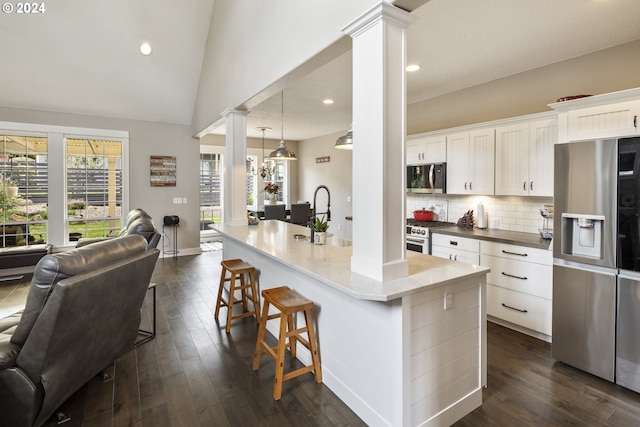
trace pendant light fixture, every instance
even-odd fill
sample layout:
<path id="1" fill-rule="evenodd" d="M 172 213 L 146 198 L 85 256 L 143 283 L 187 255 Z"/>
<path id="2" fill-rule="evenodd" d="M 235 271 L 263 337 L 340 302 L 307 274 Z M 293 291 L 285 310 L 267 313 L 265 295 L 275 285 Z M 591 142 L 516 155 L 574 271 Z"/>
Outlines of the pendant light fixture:
<path id="1" fill-rule="evenodd" d="M 255 129 L 262 130 L 262 164 L 260 168 L 259 167 L 259 172 L 260 176 L 264 179 L 270 178 L 273 174 L 273 170 L 265 163 L 265 159 L 269 163 L 269 159 L 265 157 L 265 132 L 272 129 L 268 127 L 259 127 Z"/>
<path id="2" fill-rule="evenodd" d="M 334 147 L 337 149 L 346 150 L 352 150 L 353 148 L 353 140 L 352 127 L 351 127 L 348 132 L 344 135 L 338 138 L 336 142 Z"/>
<path id="3" fill-rule="evenodd" d="M 294 152 L 288 150 L 284 142 L 284 135 L 283 131 L 284 125 L 284 113 L 283 90 L 281 93 L 281 138 L 279 147 L 277 149 L 270 153 L 269 158 L 271 160 L 298 160 Z"/>

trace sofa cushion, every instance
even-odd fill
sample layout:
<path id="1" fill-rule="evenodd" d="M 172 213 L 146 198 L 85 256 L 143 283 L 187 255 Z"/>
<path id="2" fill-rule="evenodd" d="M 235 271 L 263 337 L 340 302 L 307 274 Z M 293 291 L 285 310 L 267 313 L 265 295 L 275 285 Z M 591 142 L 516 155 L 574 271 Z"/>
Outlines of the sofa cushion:
<path id="1" fill-rule="evenodd" d="M 54 287 L 61 280 L 112 263 L 135 253 L 144 252 L 147 246 L 145 238 L 139 235 L 131 235 L 116 239 L 107 240 L 68 251 L 44 256 L 37 264 L 32 280 L 26 304 L 22 318 L 11 338 L 12 343 L 22 346 L 26 340 L 32 328 Z"/>

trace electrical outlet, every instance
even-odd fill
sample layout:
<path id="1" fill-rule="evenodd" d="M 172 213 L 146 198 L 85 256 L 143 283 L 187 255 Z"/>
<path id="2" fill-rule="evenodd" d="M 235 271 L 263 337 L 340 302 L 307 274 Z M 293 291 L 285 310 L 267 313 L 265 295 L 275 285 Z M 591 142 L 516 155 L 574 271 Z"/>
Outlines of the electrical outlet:
<path id="1" fill-rule="evenodd" d="M 451 289 L 445 289 L 444 300 L 444 310 L 446 310 L 452 308 L 453 302 L 453 295 Z"/>
<path id="2" fill-rule="evenodd" d="M 182 202 L 183 204 L 187 204 L 187 199 L 185 196 L 183 199 L 182 197 Z"/>
<path id="3" fill-rule="evenodd" d="M 182 198 L 180 197 L 174 197 L 173 200 L 173 204 L 182 204 Z"/>

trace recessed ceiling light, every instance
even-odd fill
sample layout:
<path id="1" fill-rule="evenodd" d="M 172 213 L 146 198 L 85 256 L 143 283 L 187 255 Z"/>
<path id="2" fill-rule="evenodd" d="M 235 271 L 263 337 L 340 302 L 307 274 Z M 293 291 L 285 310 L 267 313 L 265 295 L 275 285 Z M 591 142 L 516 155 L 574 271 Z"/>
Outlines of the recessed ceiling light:
<path id="1" fill-rule="evenodd" d="M 150 55 L 152 53 L 152 49 L 149 43 L 145 42 L 140 45 L 140 53 L 146 56 Z"/>
<path id="2" fill-rule="evenodd" d="M 421 68 L 421 66 L 416 64 L 406 65 L 406 71 L 410 72 L 414 72 L 420 70 Z"/>
<path id="3" fill-rule="evenodd" d="M 324 98 L 323 103 L 329 105 L 334 103 L 334 100 L 332 99 L 325 99 Z"/>

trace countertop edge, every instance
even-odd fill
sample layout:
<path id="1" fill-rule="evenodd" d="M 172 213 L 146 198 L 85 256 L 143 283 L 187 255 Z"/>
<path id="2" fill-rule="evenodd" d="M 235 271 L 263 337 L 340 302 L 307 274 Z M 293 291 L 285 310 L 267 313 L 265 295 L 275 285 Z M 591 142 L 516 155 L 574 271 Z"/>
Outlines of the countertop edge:
<path id="1" fill-rule="evenodd" d="M 472 238 L 480 240 L 490 241 L 545 250 L 551 250 L 552 240 L 543 239 L 538 234 L 492 229 L 472 229 L 455 226 L 449 227 L 440 227 L 431 230 L 433 234 L 441 234 Z"/>

